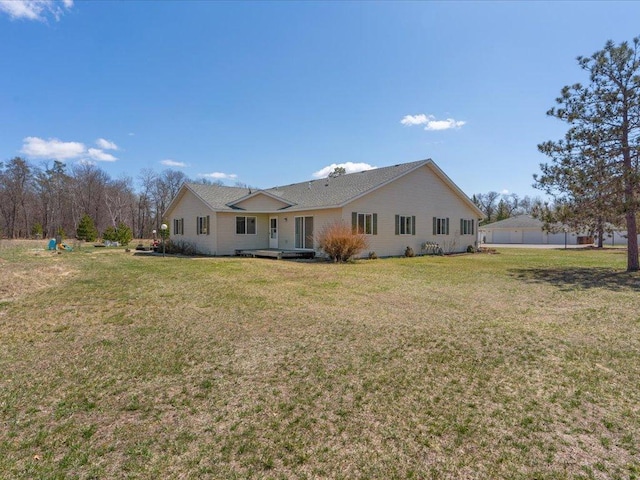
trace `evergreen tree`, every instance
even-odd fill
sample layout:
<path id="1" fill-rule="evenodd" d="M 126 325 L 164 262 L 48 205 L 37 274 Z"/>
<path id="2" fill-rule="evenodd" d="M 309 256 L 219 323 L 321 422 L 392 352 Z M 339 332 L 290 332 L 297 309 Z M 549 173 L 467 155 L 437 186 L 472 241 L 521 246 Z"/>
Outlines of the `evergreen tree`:
<path id="1" fill-rule="evenodd" d="M 588 57 L 578 57 L 579 66 L 589 74 L 590 84 L 586 86 L 579 84 L 564 87 L 556 100 L 558 107 L 550 109 L 547 114 L 568 123 L 569 128 L 563 140 L 544 142 L 538 146 L 539 150 L 551 158 L 551 164 L 541 164 L 542 176 L 533 175 L 537 186 L 554 196 L 556 201 L 569 206 L 567 221 L 575 227 L 602 232 L 606 224 L 624 219 L 628 236 L 627 271 L 639 271 L 639 266 L 636 217 L 639 209 L 640 177 L 638 173 L 640 150 L 640 38 L 635 38 L 630 46 L 626 41 L 617 46 L 609 40 L 603 49 Z"/>
<path id="2" fill-rule="evenodd" d="M 103 233 L 102 238 L 106 240 L 114 242 L 118 242 L 120 245 L 125 246 L 129 244 L 133 238 L 132 231 L 127 225 L 121 222 L 114 228 L 113 226 L 107 227 Z"/>
<path id="3" fill-rule="evenodd" d="M 88 214 L 84 214 L 79 223 L 77 228 L 76 237 L 80 240 L 84 240 L 89 242 L 93 242 L 97 239 L 98 233 L 93 220 Z"/>
<path id="4" fill-rule="evenodd" d="M 129 244 L 133 238 L 132 231 L 127 225 L 120 221 L 116 229 L 116 240 L 121 245 L 125 246 Z"/>
<path id="5" fill-rule="evenodd" d="M 105 241 L 109 241 L 113 242 L 117 241 L 117 233 L 116 228 L 112 227 L 114 226 L 110 226 L 105 229 L 105 230 L 102 235 L 102 239 Z"/>

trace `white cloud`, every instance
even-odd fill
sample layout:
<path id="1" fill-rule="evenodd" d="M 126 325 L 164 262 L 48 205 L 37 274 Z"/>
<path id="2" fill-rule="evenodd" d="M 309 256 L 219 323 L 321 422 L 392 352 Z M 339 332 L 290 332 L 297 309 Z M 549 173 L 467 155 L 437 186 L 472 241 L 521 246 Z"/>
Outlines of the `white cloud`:
<path id="1" fill-rule="evenodd" d="M 64 142 L 54 138 L 46 140 L 36 137 L 27 137 L 23 139 L 23 146 L 20 152 L 33 157 L 60 160 L 65 160 L 79 157 L 85 153 L 85 148 L 84 144 L 77 142 Z"/>
<path id="2" fill-rule="evenodd" d="M 426 115 L 424 114 L 420 114 L 418 115 L 407 115 L 401 120 L 401 124 L 409 126 L 425 124 L 428 120 Z"/>
<path id="3" fill-rule="evenodd" d="M 399 122 L 406 126 L 425 125 L 424 130 L 431 131 L 435 131 L 453 129 L 458 129 L 465 125 L 467 121 L 460 121 L 450 118 L 443 120 L 436 120 L 435 116 L 431 115 L 420 114 L 416 115 L 407 115 Z"/>
<path id="4" fill-rule="evenodd" d="M 181 162 L 172 160 L 171 159 L 168 159 L 160 161 L 161 164 L 165 166 L 183 168 L 187 166 L 185 162 Z"/>
<path id="5" fill-rule="evenodd" d="M 347 162 L 338 164 L 334 163 L 325 167 L 318 171 L 313 173 L 313 178 L 322 178 L 327 177 L 330 173 L 334 171 L 336 167 L 341 167 L 345 169 L 346 173 L 354 173 L 377 168 L 366 163 L 359 163 Z"/>
<path id="6" fill-rule="evenodd" d="M 110 154 L 103 151 L 104 150 L 93 148 L 89 148 L 87 152 L 90 158 L 97 161 L 110 162 L 116 162 L 117 158 Z"/>
<path id="7" fill-rule="evenodd" d="M 96 145 L 102 149 L 105 150 L 118 150 L 118 146 L 115 143 L 105 139 L 101 138 L 100 138 L 96 140 Z"/>
<path id="8" fill-rule="evenodd" d="M 46 21 L 49 16 L 53 16 L 57 22 L 65 11 L 71 9 L 73 5 L 73 0 L 0 0 L 0 12 L 6 13 L 13 19 L 21 19 L 42 21 Z"/>
<path id="9" fill-rule="evenodd" d="M 429 120 L 425 126 L 425 130 L 440 130 L 457 129 L 461 127 L 467 123 L 464 121 L 457 121 L 450 118 L 445 120 Z"/>
<path id="10" fill-rule="evenodd" d="M 199 177 L 216 179 L 220 180 L 227 179 L 232 179 L 232 180 L 237 178 L 237 174 L 229 174 L 218 172 L 214 172 L 212 173 L 207 173 L 201 174 L 203 173 L 196 175 Z"/>
<path id="11" fill-rule="evenodd" d="M 23 146 L 20 152 L 31 157 L 60 160 L 60 161 L 76 159 L 85 164 L 95 164 L 94 161 L 111 162 L 117 161 L 117 158 L 111 154 L 107 153 L 102 149 L 94 148 L 87 148 L 82 142 L 65 142 L 55 138 L 50 138 L 46 140 L 38 137 L 27 137 L 23 139 Z M 110 149 L 115 150 L 118 148 L 114 143 L 100 138 L 96 143 L 99 145 L 104 145 Z"/>
<path id="12" fill-rule="evenodd" d="M 503 189 L 500 193 L 504 195 L 508 195 L 510 193 L 508 189 Z"/>

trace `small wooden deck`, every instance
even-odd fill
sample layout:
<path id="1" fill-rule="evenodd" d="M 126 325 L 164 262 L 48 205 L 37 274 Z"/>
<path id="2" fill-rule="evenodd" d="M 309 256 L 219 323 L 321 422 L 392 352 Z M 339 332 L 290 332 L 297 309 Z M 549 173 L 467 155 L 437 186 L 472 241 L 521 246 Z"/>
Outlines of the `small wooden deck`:
<path id="1" fill-rule="evenodd" d="M 273 249 L 267 248 L 269 249 L 237 249 L 235 252 L 237 256 L 268 258 L 283 259 L 295 259 L 299 258 L 312 259 L 315 257 L 315 250 L 291 250 Z"/>

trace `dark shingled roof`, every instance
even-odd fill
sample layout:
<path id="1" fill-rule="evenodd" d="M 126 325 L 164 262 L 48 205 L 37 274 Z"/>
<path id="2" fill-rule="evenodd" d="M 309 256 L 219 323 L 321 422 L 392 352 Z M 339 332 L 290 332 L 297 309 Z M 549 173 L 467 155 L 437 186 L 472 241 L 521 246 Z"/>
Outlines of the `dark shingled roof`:
<path id="1" fill-rule="evenodd" d="M 265 190 L 271 194 L 282 198 L 295 204 L 297 208 L 313 208 L 339 206 L 412 170 L 430 161 L 428 160 L 420 161 L 373 169 L 350 174 L 346 174 L 331 178 L 325 178 Z"/>
<path id="2" fill-rule="evenodd" d="M 356 173 L 346 174 L 332 178 L 325 178 L 262 190 L 252 190 L 242 187 L 232 187 L 192 183 L 186 184 L 192 191 L 215 210 L 234 210 L 231 205 L 253 193 L 261 191 L 281 199 L 296 209 L 307 209 L 324 208 L 342 205 L 419 167 L 433 162 L 429 159 L 420 161 L 373 169 Z"/>
<path id="3" fill-rule="evenodd" d="M 249 190 L 247 188 L 222 186 L 218 185 L 210 185 L 194 183 L 190 183 L 186 185 L 198 196 L 215 210 L 232 210 L 227 204 L 235 201 L 248 195 Z"/>

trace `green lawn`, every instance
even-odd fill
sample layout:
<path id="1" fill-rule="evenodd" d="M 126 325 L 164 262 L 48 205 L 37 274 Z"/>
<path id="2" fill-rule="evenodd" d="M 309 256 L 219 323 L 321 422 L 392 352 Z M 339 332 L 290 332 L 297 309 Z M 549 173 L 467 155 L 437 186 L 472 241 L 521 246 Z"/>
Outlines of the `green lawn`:
<path id="1" fill-rule="evenodd" d="M 68 479 L 73 478 L 198 478 L 489 479 L 640 479 L 640 275 L 625 273 L 626 253 L 619 250 L 499 250 L 497 254 L 369 260 L 346 265 L 236 258 L 175 258 L 87 248 L 57 255 L 4 241 L 0 246 L 0 478 Z"/>

